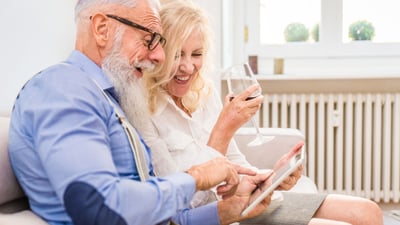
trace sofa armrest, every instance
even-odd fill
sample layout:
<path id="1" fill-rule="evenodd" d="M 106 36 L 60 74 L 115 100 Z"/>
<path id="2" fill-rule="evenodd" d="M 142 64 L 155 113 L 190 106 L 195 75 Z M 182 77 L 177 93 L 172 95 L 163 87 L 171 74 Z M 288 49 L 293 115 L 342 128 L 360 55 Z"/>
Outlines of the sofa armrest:
<path id="1" fill-rule="evenodd" d="M 239 148 L 251 165 L 261 169 L 269 169 L 273 167 L 277 158 L 278 158 L 284 154 L 296 144 L 300 141 L 305 141 L 305 138 L 301 131 L 297 129 L 287 128 L 260 128 L 260 132 L 264 135 L 274 137 L 272 140 L 261 145 L 250 147 L 246 145 L 256 137 L 256 130 L 251 127 L 242 127 L 237 132 L 234 138 Z M 311 179 L 304 175 L 299 180 L 296 186 L 291 189 L 291 191 L 306 193 L 318 193 L 315 183 Z"/>
<path id="2" fill-rule="evenodd" d="M 236 133 L 234 138 L 239 148 L 246 158 L 252 165 L 257 167 L 261 169 L 272 168 L 277 158 L 284 154 L 288 151 L 296 144 L 300 141 L 306 140 L 300 130 L 288 128 L 260 128 L 261 133 L 264 135 L 274 137 L 272 140 L 261 145 L 249 147 L 247 144 L 256 137 L 256 132 L 254 128 L 248 127 L 241 127 Z"/>

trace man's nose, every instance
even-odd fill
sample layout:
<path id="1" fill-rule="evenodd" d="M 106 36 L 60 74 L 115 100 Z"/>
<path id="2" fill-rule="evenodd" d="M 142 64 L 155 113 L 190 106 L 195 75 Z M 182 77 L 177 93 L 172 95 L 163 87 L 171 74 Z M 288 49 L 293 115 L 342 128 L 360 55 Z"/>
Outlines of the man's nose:
<path id="1" fill-rule="evenodd" d="M 149 52 L 149 58 L 152 62 L 156 64 L 160 64 L 164 62 L 165 60 L 165 53 L 163 47 L 159 44 L 157 47 Z"/>

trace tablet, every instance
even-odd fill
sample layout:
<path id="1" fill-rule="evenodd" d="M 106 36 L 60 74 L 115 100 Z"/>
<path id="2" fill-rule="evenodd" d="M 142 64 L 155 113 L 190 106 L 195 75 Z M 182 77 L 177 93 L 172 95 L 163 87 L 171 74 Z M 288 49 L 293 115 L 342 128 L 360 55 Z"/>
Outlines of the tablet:
<path id="1" fill-rule="evenodd" d="M 249 205 L 241 214 L 243 216 L 247 215 L 257 205 L 272 192 L 291 174 L 301 165 L 302 165 L 305 159 L 305 151 L 303 147 L 304 143 L 303 140 L 294 146 L 293 146 L 291 150 L 279 158 L 279 159 L 275 164 L 273 170 L 276 173 L 272 175 L 255 190 L 251 199 L 251 203 Z"/>

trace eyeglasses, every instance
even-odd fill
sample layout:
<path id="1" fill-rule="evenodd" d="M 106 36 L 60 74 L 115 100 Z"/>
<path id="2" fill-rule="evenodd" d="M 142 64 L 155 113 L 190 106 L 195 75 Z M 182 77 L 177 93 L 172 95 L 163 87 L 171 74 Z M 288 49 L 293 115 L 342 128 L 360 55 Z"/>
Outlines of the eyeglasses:
<path id="1" fill-rule="evenodd" d="M 155 32 L 148 28 L 133 22 L 124 18 L 117 16 L 109 14 L 105 15 L 110 18 L 114 19 L 122 23 L 131 27 L 145 31 L 151 34 L 151 36 L 150 40 L 146 40 L 148 49 L 150 50 L 154 50 L 158 45 L 160 43 L 162 47 L 164 47 L 166 43 L 166 39 L 159 33 Z"/>

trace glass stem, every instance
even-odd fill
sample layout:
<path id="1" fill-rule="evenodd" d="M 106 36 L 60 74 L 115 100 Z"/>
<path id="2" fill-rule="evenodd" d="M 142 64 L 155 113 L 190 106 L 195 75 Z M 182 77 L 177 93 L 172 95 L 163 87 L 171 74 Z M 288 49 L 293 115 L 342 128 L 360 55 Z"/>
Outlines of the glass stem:
<path id="1" fill-rule="evenodd" d="M 258 135 L 260 135 L 261 134 L 259 126 L 253 116 L 251 119 L 252 123 L 255 128 Z"/>

